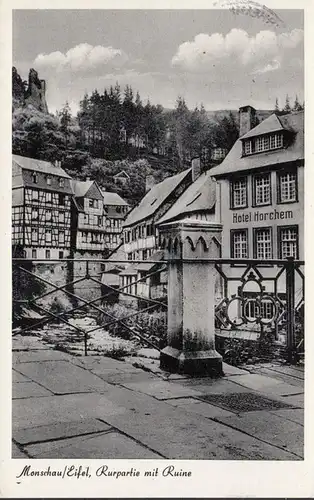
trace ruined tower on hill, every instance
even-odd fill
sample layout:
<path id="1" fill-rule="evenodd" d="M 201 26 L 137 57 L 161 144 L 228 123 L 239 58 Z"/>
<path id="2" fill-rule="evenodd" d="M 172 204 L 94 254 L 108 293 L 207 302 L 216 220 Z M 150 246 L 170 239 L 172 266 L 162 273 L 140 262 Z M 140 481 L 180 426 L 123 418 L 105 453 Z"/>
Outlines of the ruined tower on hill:
<path id="1" fill-rule="evenodd" d="M 37 71 L 34 68 L 30 69 L 28 77 L 28 82 L 22 80 L 15 67 L 12 67 L 12 88 L 13 106 L 18 107 L 31 105 L 36 109 L 44 113 L 48 113 L 48 108 L 45 95 L 46 89 L 46 84 L 45 80 L 39 79 Z"/>

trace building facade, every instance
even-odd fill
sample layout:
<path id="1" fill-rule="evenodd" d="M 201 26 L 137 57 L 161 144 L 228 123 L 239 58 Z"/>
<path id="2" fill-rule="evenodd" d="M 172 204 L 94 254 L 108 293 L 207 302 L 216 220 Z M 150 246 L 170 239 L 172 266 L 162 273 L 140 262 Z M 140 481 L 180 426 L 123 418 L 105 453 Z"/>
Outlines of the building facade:
<path id="1" fill-rule="evenodd" d="M 219 204 L 219 217 L 223 224 L 223 257 L 240 258 L 246 259 L 253 258 L 262 260 L 291 258 L 304 259 L 304 142 L 304 113 L 300 112 L 279 116 L 273 114 L 251 130 L 247 107 L 241 111 L 245 115 L 244 120 L 248 129 L 242 129 L 242 134 L 224 161 L 218 166 L 211 170 L 211 175 L 216 179 Z"/>
<path id="2" fill-rule="evenodd" d="M 222 241 L 222 257 L 236 259 L 256 259 L 261 262 L 258 266 L 263 277 L 263 292 L 269 296 L 277 296 L 284 302 L 286 298 L 286 273 L 280 273 L 281 267 L 268 264 L 267 260 L 292 258 L 304 260 L 304 111 L 278 116 L 274 113 L 257 125 L 253 126 L 255 114 L 255 109 L 248 106 L 240 109 L 240 136 L 223 162 L 209 172 L 216 180 L 216 217 L 223 224 Z M 254 319 L 256 312 L 256 305 L 254 299 L 261 292 L 254 279 L 260 280 L 255 270 L 252 278 L 242 294 L 248 298 L 252 297 L 247 306 L 248 316 Z M 264 300 L 261 309 L 263 318 L 267 319 L 272 317 L 274 311 L 272 302 L 269 298 Z M 296 272 L 295 295 L 296 304 L 302 303 L 303 286 L 301 277 Z M 241 275 L 241 265 L 230 265 L 226 272 L 230 278 Z M 230 283 L 229 294 L 238 295 L 241 283 L 236 280 Z M 271 280 L 276 276 L 276 281 Z"/>
<path id="3" fill-rule="evenodd" d="M 32 159 L 13 154 L 12 163 L 12 246 L 17 245 L 23 249 L 26 258 L 59 259 L 68 257 L 70 253 L 71 213 L 71 204 L 72 192 L 70 182 L 70 176 L 58 166 L 46 161 Z"/>
<path id="4" fill-rule="evenodd" d="M 98 255 L 103 258 L 106 247 L 105 237 L 106 229 L 106 218 L 104 211 L 103 195 L 96 181 L 92 181 L 88 180 L 84 181 L 71 180 L 71 185 L 73 192 L 72 221 L 72 238 L 71 247 L 77 252 L 83 254 L 87 253 L 92 256 Z"/>
<path id="5" fill-rule="evenodd" d="M 106 248 L 111 252 L 115 250 L 122 242 L 122 237 L 123 223 L 126 217 L 129 210 L 129 206 L 127 202 L 116 193 L 102 190 L 103 201 L 104 211 L 104 215 L 106 219 L 106 231 L 105 240 Z"/>

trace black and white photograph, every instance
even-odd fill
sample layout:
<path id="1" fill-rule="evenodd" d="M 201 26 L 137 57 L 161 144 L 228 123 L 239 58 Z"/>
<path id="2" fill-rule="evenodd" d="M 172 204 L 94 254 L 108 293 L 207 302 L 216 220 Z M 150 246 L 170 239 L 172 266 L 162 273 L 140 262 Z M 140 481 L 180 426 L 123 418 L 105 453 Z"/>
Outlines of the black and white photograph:
<path id="1" fill-rule="evenodd" d="M 276 8 L 249 1 L 229 2 L 208 9 L 126 8 L 81 9 L 33 8 L 12 10 L 12 207 L 11 239 L 12 283 L 12 460 L 21 459 L 20 483 L 48 468 L 35 459 L 100 460 L 97 475 L 114 476 L 113 458 L 125 460 L 125 469 L 133 476 L 127 461 L 146 460 L 147 478 L 159 476 L 187 480 L 189 467 L 175 461 L 304 461 L 305 293 L 305 181 L 304 116 L 307 106 L 304 89 L 304 9 Z M 62 474 L 90 475 L 84 466 L 67 470 Z M 149 460 L 161 460 L 157 470 Z"/>

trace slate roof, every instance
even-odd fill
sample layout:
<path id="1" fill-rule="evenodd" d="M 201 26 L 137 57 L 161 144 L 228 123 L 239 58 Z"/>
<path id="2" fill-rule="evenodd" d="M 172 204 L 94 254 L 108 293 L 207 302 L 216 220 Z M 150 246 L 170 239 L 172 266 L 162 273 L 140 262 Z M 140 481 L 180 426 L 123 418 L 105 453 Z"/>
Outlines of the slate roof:
<path id="1" fill-rule="evenodd" d="M 284 127 L 282 125 L 280 121 L 278 116 L 275 114 L 273 114 L 259 124 L 241 137 L 241 139 L 245 139 L 247 138 L 278 131 L 283 130 Z"/>
<path id="2" fill-rule="evenodd" d="M 212 211 L 215 206 L 215 196 L 216 192 L 215 188 L 215 184 L 211 177 L 211 171 L 208 171 L 201 174 L 182 194 L 170 209 L 158 220 L 157 224 L 176 219 L 179 217 L 192 213 L 200 211 Z"/>
<path id="3" fill-rule="evenodd" d="M 12 156 L 12 160 L 15 164 L 23 169 L 25 169 L 43 173 L 48 174 L 56 175 L 57 176 L 66 178 L 71 179 L 71 177 L 60 167 L 56 167 L 53 163 L 46 161 L 30 158 L 14 154 Z"/>
<path id="4" fill-rule="evenodd" d="M 153 186 L 151 190 L 147 193 L 137 206 L 129 213 L 124 225 L 126 227 L 134 224 L 154 214 L 161 205 L 174 190 L 187 176 L 191 174 L 191 168 L 189 168 L 180 173 L 165 179 L 161 182 Z"/>
<path id="5" fill-rule="evenodd" d="M 277 165 L 304 160 L 304 112 L 300 111 L 280 116 L 275 116 L 276 120 L 271 116 L 250 131 L 250 137 L 256 136 L 261 134 L 261 129 L 264 133 L 273 132 L 277 119 L 281 127 L 280 130 L 284 130 L 294 133 L 287 147 L 279 149 L 262 152 L 246 156 L 242 156 L 242 141 L 247 135 L 237 140 L 233 147 L 221 164 L 211 169 L 210 174 L 215 177 L 227 175 L 238 172 L 262 168 L 266 168 Z"/>
<path id="6" fill-rule="evenodd" d="M 110 192 L 102 190 L 101 190 L 104 200 L 104 205 L 109 205 L 128 206 L 128 203 L 121 197 L 116 193 L 114 192 Z"/>
<path id="7" fill-rule="evenodd" d="M 132 264 L 124 270 L 119 273 L 119 275 L 136 275 L 138 271 L 148 271 L 152 270 L 153 267 L 157 265 L 160 260 L 163 260 L 164 256 L 164 251 L 162 250 L 157 250 L 148 260 L 152 261 L 150 260 L 157 261 L 153 263 L 151 262 L 144 263 L 146 262 Z"/>
<path id="8" fill-rule="evenodd" d="M 84 197 L 92 185 L 94 181 L 87 181 L 71 180 L 70 182 L 74 194 L 77 198 Z"/>

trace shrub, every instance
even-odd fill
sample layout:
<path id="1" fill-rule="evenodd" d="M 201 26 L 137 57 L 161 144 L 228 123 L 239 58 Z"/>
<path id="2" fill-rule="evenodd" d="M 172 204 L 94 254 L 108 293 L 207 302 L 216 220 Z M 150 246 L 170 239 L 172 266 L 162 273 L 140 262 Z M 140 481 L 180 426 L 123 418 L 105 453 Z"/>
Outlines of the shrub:
<path id="1" fill-rule="evenodd" d="M 257 362 L 266 362 L 278 358 L 279 354 L 275 341 L 275 337 L 273 332 L 266 332 L 257 340 L 251 340 L 236 338 L 228 338 L 224 340 L 219 350 L 223 357 L 223 360 L 230 365 L 237 366 L 244 364 L 253 364 Z"/>

